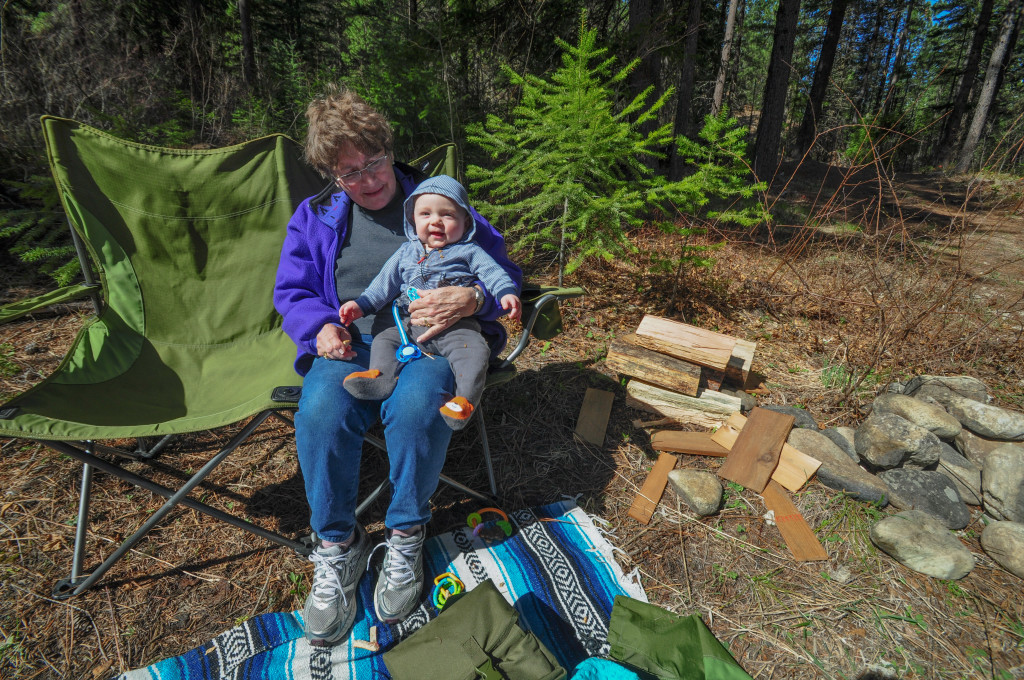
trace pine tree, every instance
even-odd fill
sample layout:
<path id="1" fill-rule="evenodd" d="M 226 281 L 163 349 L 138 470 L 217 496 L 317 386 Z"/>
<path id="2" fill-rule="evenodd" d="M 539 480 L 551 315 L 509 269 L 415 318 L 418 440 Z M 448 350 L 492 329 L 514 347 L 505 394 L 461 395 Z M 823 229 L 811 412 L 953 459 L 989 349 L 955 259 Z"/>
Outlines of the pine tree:
<path id="1" fill-rule="evenodd" d="M 507 66 L 504 70 L 513 84 L 522 90 L 522 102 L 513 109 L 511 122 L 491 114 L 484 123 L 468 127 L 468 140 L 480 146 L 497 165 L 492 170 L 472 165 L 468 169 L 482 211 L 499 224 L 517 252 L 544 250 L 557 253 L 559 281 L 590 257 L 610 259 L 637 251 L 628 238 L 630 230 L 640 226 L 652 215 L 670 216 L 700 210 L 712 196 L 751 196 L 756 189 L 743 162 L 723 166 L 706 160 L 742 153 L 727 144 L 711 148 L 684 138 L 672 139 L 671 122 L 641 134 L 644 124 L 653 120 L 672 93 L 671 88 L 649 105 L 650 87 L 616 111 L 614 105 L 616 88 L 627 78 L 636 61 L 613 73 L 613 58 L 606 58 L 606 49 L 596 47 L 596 30 L 588 30 L 583 20 L 576 46 L 560 41 L 563 65 L 547 79 L 517 73 Z M 653 174 L 644 161 L 663 156 L 659 150 L 674 141 L 687 161 L 700 161 L 696 171 L 678 182 Z M 741 140 L 743 131 L 724 117 L 715 118 L 714 145 L 734 134 Z M 695 232 L 666 219 L 659 226 L 684 238 Z M 739 219 L 757 219 L 748 209 L 729 213 Z M 693 254 L 683 249 L 683 258 Z"/>

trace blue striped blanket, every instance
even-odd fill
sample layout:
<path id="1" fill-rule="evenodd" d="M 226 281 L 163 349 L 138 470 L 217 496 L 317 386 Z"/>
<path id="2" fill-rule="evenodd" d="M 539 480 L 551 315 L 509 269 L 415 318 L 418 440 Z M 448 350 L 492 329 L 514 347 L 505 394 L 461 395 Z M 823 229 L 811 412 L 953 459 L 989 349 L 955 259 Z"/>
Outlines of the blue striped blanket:
<path id="1" fill-rule="evenodd" d="M 433 575 L 451 571 L 470 589 L 489 578 L 519 613 L 522 627 L 538 636 L 567 670 L 587 657 L 606 654 L 608 623 L 615 595 L 621 594 L 647 601 L 637 582 L 625 577 L 612 555 L 612 547 L 595 525 L 595 519 L 569 501 L 511 513 L 512 536 L 492 542 L 476 535 L 467 527 L 431 538 L 426 541 L 425 572 L 431 582 Z M 301 612 L 263 614 L 223 633 L 207 643 L 184 654 L 122 675 L 119 680 L 210 680 L 231 678 L 237 680 L 366 680 L 389 677 L 380 652 L 371 652 L 352 644 L 354 640 L 369 640 L 371 626 L 376 626 L 381 649 L 385 651 L 437 615 L 425 588 L 423 604 L 401 623 L 389 626 L 374 620 L 372 605 L 373 578 L 365 576 L 358 589 L 362 611 L 347 642 L 332 648 L 313 648 L 303 638 Z"/>

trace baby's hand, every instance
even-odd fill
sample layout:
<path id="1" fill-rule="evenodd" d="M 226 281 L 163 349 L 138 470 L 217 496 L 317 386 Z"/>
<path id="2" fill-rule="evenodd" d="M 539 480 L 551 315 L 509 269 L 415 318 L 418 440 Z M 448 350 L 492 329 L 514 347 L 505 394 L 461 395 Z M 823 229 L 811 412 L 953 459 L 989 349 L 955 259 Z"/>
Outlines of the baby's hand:
<path id="1" fill-rule="evenodd" d="M 339 312 L 339 317 L 342 323 L 347 326 L 355 320 L 361 318 L 363 315 L 362 311 L 358 304 L 353 300 L 350 300 L 342 305 Z"/>
<path id="2" fill-rule="evenodd" d="M 507 311 L 510 319 L 518 321 L 521 317 L 522 308 L 520 299 L 515 295 L 509 294 L 502 297 L 500 301 L 503 309 Z"/>

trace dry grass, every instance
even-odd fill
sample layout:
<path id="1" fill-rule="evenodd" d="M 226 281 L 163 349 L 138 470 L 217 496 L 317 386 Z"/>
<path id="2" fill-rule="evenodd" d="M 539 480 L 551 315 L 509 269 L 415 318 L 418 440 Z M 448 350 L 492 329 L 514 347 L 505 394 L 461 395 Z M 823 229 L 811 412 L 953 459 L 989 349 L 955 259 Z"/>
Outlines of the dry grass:
<path id="1" fill-rule="evenodd" d="M 640 414 L 626 407 L 621 382 L 602 362 L 610 338 L 634 329 L 644 313 L 665 314 L 672 283 L 649 273 L 642 256 L 633 261 L 594 265 L 570 283 L 586 286 L 589 296 L 565 305 L 567 333 L 550 345 L 536 344 L 523 357 L 519 379 L 487 393 L 488 428 L 508 509 L 577 496 L 581 507 L 610 521 L 627 570 L 638 568 L 650 600 L 679 612 L 699 612 L 748 672 L 758 678 L 966 677 L 1010 678 L 1024 675 L 1024 604 L 1019 596 L 1022 581 L 1001 570 L 979 549 L 980 513 L 961 535 L 979 563 L 961 582 L 941 582 L 909 571 L 873 548 L 866 528 L 889 512 L 845 498 L 813 481 L 794 500 L 829 551 L 828 563 L 794 563 L 756 494 L 731 488 L 719 516 L 697 519 L 668 491 L 651 524 L 643 528 L 625 514 L 653 461 L 648 432 L 630 425 Z M 773 392 L 763 401 L 806 405 L 822 425 L 855 423 L 868 400 L 888 381 L 921 372 L 972 373 L 989 383 L 1002 404 L 1022 406 L 1020 274 L 1011 258 L 988 272 L 970 257 L 990 243 L 966 238 L 1002 229 L 1021 238 L 1016 215 L 981 194 L 958 225 L 930 216 L 886 222 L 875 234 L 806 228 L 823 222 L 822 204 L 834 215 L 854 213 L 848 202 L 801 200 L 826 182 L 791 185 L 790 211 L 807 213 L 770 233 L 732 234 L 712 275 L 689 277 L 678 317 L 758 342 L 754 369 L 766 375 Z M 52 583 L 68 574 L 81 466 L 37 444 L 3 440 L 0 459 L 0 566 L 7 605 L 0 615 L 0 676 L 25 678 L 100 678 L 188 650 L 249 616 L 301 607 L 311 569 L 301 557 L 185 509 L 177 510 L 93 590 L 66 602 L 50 597 Z M 196 492 L 209 503 L 288 534 L 307 532 L 306 510 L 291 431 L 268 422 Z M 57 315 L 0 326 L 0 393 L 18 393 L 54 369 L 84 317 L 77 308 L 63 308 Z M 97 475 L 87 564 L 92 566 L 163 501 L 106 475 Z M 601 387 L 617 395 L 604 447 L 594 447 L 573 438 L 573 427 L 586 387 Z M 447 472 L 483 488 L 475 434 L 465 433 L 453 441 Z M 228 431 L 182 438 L 161 458 L 179 467 L 197 467 Z M 475 506 L 451 491 L 440 491 L 431 532 L 442 532 L 461 524 Z M 714 470 L 719 460 L 682 456 L 679 465 Z M 380 531 L 384 508 L 380 503 L 369 511 L 370 530 Z M 384 474 L 379 455 L 368 455 L 367 477 Z M 169 483 L 181 478 L 158 461 L 154 474 Z M 652 233 L 642 237 L 645 251 L 666 246 Z M 902 198 L 902 206 L 926 202 L 921 191 Z M 966 224 L 980 214 L 996 224 Z M 125 466 L 142 471 L 151 465 L 126 461 Z"/>

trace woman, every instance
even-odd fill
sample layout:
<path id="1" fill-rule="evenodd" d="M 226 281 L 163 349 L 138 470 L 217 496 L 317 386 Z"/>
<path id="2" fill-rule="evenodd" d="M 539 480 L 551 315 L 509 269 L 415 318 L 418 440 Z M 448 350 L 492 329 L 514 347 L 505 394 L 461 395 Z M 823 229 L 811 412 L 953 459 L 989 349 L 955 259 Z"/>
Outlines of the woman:
<path id="1" fill-rule="evenodd" d="M 422 579 L 422 550 L 430 498 L 436 488 L 451 434 L 438 409 L 455 386 L 450 366 L 444 359 L 414 361 L 404 368 L 393 395 L 382 401 L 357 401 L 341 386 L 348 373 L 367 369 L 372 336 L 393 323 L 388 313 L 364 317 L 342 327 L 338 314 L 342 303 L 358 296 L 404 239 L 402 201 L 424 177 L 411 168 L 393 161 L 393 135 L 385 118 L 351 91 L 334 88 L 308 105 L 307 160 L 336 186 L 303 202 L 289 222 L 273 296 L 285 330 L 297 345 L 296 371 L 305 378 L 296 419 L 296 444 L 311 512 L 311 525 L 321 542 L 310 558 L 315 564 L 313 585 L 303 613 L 307 638 L 315 645 L 333 645 L 347 636 L 356 615 L 355 591 L 371 552 L 369 538 L 354 516 L 364 432 L 379 419 L 383 422 L 390 464 L 391 499 L 385 520 L 385 559 L 374 590 L 374 607 L 380 621 L 401 621 L 419 602 Z M 409 306 L 413 324 L 432 327 L 419 340 L 427 340 L 464 317 L 475 315 L 496 353 L 505 342 L 505 333 L 495 320 L 504 311 L 479 281 L 475 286 L 441 288 L 421 292 L 422 298 Z M 475 239 L 520 286 L 522 272 L 508 259 L 503 238 L 474 210 Z"/>

